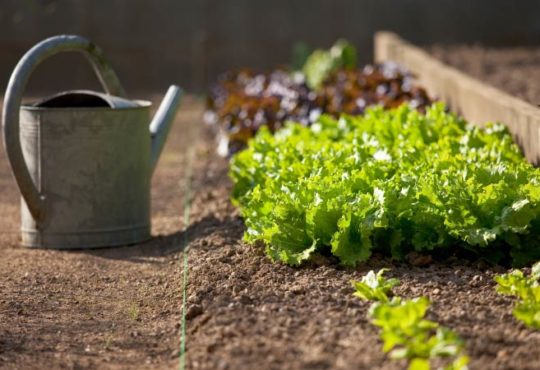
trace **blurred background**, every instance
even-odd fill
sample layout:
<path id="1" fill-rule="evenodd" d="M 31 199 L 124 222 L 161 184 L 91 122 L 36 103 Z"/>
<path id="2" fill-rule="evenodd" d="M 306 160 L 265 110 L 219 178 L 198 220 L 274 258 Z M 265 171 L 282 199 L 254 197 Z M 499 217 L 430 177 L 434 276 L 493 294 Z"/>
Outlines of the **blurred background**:
<path id="1" fill-rule="evenodd" d="M 271 0 L 0 0 L 0 86 L 4 88 L 15 65 L 27 49 L 48 36 L 65 33 L 80 34 L 90 39 L 102 48 L 129 92 L 165 90 L 169 83 L 178 83 L 190 92 L 202 93 L 217 74 L 228 69 L 246 66 L 262 69 L 290 63 L 294 49 L 298 52 L 305 45 L 312 47 L 329 47 L 337 38 L 344 37 L 357 46 L 361 63 L 372 61 L 373 35 L 376 30 L 392 30 L 416 44 L 479 43 L 492 46 L 525 45 L 540 43 L 540 0 Z M 60 55 L 49 60 L 33 75 L 28 94 L 34 94 L 72 88 L 98 88 L 90 67 L 77 55 Z"/>

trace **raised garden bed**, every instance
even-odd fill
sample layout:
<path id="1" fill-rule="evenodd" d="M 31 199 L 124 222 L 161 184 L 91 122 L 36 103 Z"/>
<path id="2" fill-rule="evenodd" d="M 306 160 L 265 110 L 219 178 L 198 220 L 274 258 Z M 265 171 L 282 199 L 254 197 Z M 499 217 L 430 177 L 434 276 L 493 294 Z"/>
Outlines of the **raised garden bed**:
<path id="1" fill-rule="evenodd" d="M 540 131 L 538 127 L 540 120 L 540 109 L 536 106 L 520 99 L 468 75 L 433 58 L 425 51 L 409 43 L 392 33 L 383 32 L 376 34 L 375 45 L 375 58 L 380 61 L 390 59 L 407 66 L 427 89 L 449 105 L 452 110 L 463 115 L 467 119 L 480 124 L 489 121 L 496 121 L 503 122 L 510 130 L 529 161 L 535 164 L 540 163 Z M 534 85 L 533 79 L 529 83 Z"/>
<path id="2" fill-rule="evenodd" d="M 478 45 L 432 45 L 424 47 L 428 52 L 443 62 L 497 88 L 536 106 L 540 105 L 540 85 L 530 81 L 540 81 L 540 47 L 489 47 Z"/>

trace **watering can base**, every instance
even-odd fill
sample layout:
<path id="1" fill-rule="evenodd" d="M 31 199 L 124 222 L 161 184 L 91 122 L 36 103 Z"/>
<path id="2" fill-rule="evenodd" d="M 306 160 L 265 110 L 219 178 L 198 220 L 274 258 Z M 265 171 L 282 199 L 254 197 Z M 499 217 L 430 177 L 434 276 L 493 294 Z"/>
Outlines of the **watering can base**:
<path id="1" fill-rule="evenodd" d="M 100 230 L 84 232 L 68 233 L 44 233 L 34 230 L 22 230 L 22 246 L 30 248 L 63 249 L 77 249 L 100 248 L 126 246 L 142 243 L 151 239 L 150 225 L 144 225 L 144 226 L 113 230 Z"/>

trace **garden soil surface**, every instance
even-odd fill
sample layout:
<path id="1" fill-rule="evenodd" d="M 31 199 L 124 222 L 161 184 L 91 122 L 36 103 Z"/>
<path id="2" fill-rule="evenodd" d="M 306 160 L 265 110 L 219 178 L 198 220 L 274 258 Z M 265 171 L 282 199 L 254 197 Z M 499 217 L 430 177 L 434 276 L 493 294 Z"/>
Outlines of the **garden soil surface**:
<path id="1" fill-rule="evenodd" d="M 465 341 L 472 369 L 540 369 L 540 333 L 528 329 L 511 317 L 512 299 L 495 294 L 493 276 L 506 270 L 501 267 L 491 267 L 481 261 L 469 262 L 456 259 L 436 263 L 424 256 L 412 256 L 408 262 L 398 263 L 377 256 L 354 269 L 344 269 L 329 258 L 318 257 L 303 267 L 295 268 L 273 263 L 264 254 L 261 246 L 249 246 L 242 242 L 243 221 L 229 199 L 231 184 L 227 176 L 228 161 L 215 155 L 215 143 L 209 128 L 201 124 L 201 106 L 192 101 L 184 104 L 154 179 L 153 202 L 155 240 L 138 246 L 74 252 L 31 250 L 18 247 L 18 192 L 8 173 L 5 156 L 0 156 L 0 204 L 2 208 L 0 250 L 0 368 L 90 368 L 94 369 L 149 368 L 179 368 L 183 252 L 188 255 L 187 315 L 185 369 L 405 369 L 405 362 L 390 360 L 382 351 L 377 329 L 365 318 L 369 305 L 352 296 L 351 280 L 360 279 L 369 269 L 392 268 L 388 275 L 399 278 L 403 282 L 394 292 L 405 297 L 428 295 L 433 302 L 428 317 L 458 332 Z M 183 228 L 183 197 L 190 195 L 190 224 Z M 192 182 L 186 180 L 189 147 L 194 149 Z M 182 252 L 183 239 L 188 241 L 188 248 Z"/>
<path id="2" fill-rule="evenodd" d="M 496 87 L 531 103 L 536 106 L 540 105 L 540 57 L 540 46 L 532 47 L 506 47 L 502 48 L 486 47 L 478 45 L 459 45 L 447 46 L 436 45 L 427 47 L 428 51 L 441 60 L 481 80 L 489 83 Z"/>

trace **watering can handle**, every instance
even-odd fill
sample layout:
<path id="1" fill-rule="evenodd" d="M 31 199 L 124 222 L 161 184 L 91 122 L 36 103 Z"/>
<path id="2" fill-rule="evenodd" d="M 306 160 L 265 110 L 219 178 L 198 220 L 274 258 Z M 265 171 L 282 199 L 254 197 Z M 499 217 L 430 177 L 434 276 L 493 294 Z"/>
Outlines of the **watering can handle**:
<path id="1" fill-rule="evenodd" d="M 4 98 L 4 106 L 2 114 L 4 137 L 4 146 L 17 183 L 29 209 L 35 220 L 39 219 L 43 212 L 44 197 L 33 181 L 23 156 L 19 135 L 19 112 L 24 91 L 31 74 L 41 62 L 50 57 L 61 52 L 73 51 L 82 52 L 92 64 L 93 68 L 106 92 L 112 95 L 125 97 L 125 93 L 115 73 L 109 65 L 102 52 L 98 47 L 83 37 L 71 35 L 61 35 L 49 38 L 37 44 L 24 55 L 15 68 L 10 78 Z"/>

